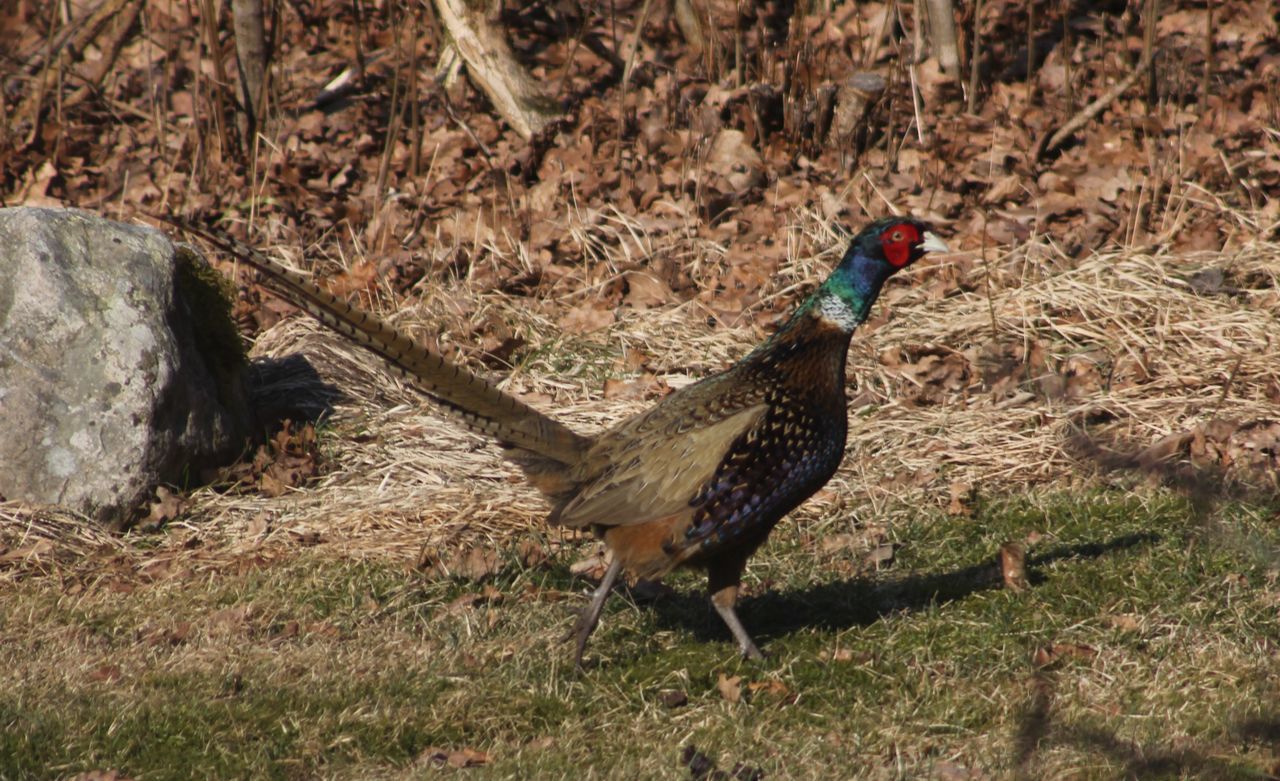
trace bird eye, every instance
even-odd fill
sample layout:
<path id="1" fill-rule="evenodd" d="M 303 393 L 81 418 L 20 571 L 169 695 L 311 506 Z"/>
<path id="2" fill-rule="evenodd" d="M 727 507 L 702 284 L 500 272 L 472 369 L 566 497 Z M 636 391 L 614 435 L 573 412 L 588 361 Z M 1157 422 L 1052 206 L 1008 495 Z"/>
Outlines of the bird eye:
<path id="1" fill-rule="evenodd" d="M 905 238 L 902 230 L 899 229 L 894 231 L 890 235 L 890 240 L 893 242 L 902 242 Z"/>

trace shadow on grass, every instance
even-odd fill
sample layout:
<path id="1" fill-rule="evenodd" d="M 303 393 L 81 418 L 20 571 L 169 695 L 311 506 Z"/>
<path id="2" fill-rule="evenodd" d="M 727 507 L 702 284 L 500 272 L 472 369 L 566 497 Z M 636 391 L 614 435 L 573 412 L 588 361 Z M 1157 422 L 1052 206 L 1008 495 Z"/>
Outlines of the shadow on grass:
<path id="1" fill-rule="evenodd" d="M 788 592 L 769 592 L 741 600 L 739 610 L 749 631 L 757 641 L 783 636 L 802 629 L 815 628 L 831 631 L 870 625 L 884 616 L 901 612 L 911 612 L 960 600 L 979 592 L 1002 588 L 1003 581 L 998 563 L 994 559 L 940 574 L 922 574 L 855 577 Z M 705 593 L 687 592 L 664 597 L 654 607 L 661 625 L 690 631 L 699 641 L 719 641 L 729 638 L 729 632 L 711 610 Z M 1105 542 L 1064 545 L 1027 557 L 1028 578 L 1033 586 L 1047 580 L 1038 570 L 1053 562 L 1069 559 L 1094 559 L 1112 552 L 1155 542 L 1160 536 L 1153 533 L 1137 533 L 1119 536 Z"/>
<path id="2" fill-rule="evenodd" d="M 1124 441 L 1089 433 L 1081 426 L 1065 440 L 1066 451 L 1079 460 L 1090 462 L 1105 472 L 1125 472 L 1151 477 L 1187 498 L 1197 519 L 1205 520 L 1221 502 L 1236 501 L 1265 504 L 1275 501 L 1275 486 L 1258 483 L 1261 476 L 1229 471 L 1219 464 L 1194 464 L 1190 462 L 1188 449 L 1194 437 L 1191 431 L 1168 437 L 1144 448 Z"/>
<path id="3" fill-rule="evenodd" d="M 1151 478 L 1187 498 L 1193 518 L 1202 535 L 1218 544 L 1227 546 L 1245 558 L 1257 561 L 1268 567 L 1280 565 L 1280 546 L 1236 526 L 1222 523 L 1218 511 L 1227 502 L 1240 502 L 1280 510 L 1277 500 L 1280 477 L 1273 473 L 1259 474 L 1237 469 L 1226 469 L 1220 464 L 1195 465 L 1189 461 L 1189 449 L 1195 435 L 1189 431 L 1167 437 L 1144 449 L 1138 449 L 1128 443 L 1106 439 L 1086 433 L 1082 428 L 1066 440 L 1067 451 L 1082 460 L 1091 461 L 1106 472 L 1126 472 Z"/>
<path id="4" fill-rule="evenodd" d="M 1251 768 L 1210 753 L 1212 749 L 1200 750 L 1194 747 L 1162 747 L 1145 745 L 1121 738 L 1112 732 L 1101 728 L 1069 725 L 1055 730 L 1047 739 L 1049 743 L 1073 746 L 1092 755 L 1108 758 L 1122 767 L 1121 778 L 1167 778 L 1224 779 L 1272 779 L 1276 777 L 1261 768 Z M 1018 778 L 1040 778 L 1030 767 L 1024 765 Z"/>
<path id="5" fill-rule="evenodd" d="M 1199 747 L 1192 745 L 1146 745 L 1122 738 L 1113 731 L 1090 725 L 1053 723 L 1053 708 L 1056 673 L 1051 670 L 1037 670 L 1032 675 L 1031 697 L 1026 705 L 1014 747 L 1015 778 L 1028 780 L 1044 777 L 1036 762 L 1039 749 L 1054 746 L 1069 746 L 1091 756 L 1104 757 L 1123 768 L 1119 777 L 1132 778 L 1259 779 L 1276 780 L 1280 765 L 1267 769 L 1240 764 L 1224 757 L 1221 747 Z M 1232 739 L 1238 743 L 1262 745 L 1273 750 L 1280 749 L 1280 716 L 1250 718 L 1237 721 L 1228 731 Z"/>

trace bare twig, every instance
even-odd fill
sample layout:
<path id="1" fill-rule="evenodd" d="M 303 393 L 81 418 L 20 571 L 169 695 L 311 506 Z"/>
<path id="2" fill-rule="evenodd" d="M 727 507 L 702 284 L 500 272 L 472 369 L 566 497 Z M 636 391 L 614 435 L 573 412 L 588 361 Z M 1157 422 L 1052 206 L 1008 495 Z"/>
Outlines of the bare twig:
<path id="1" fill-rule="evenodd" d="M 866 50 L 862 66 L 864 70 L 869 69 L 876 59 L 880 47 L 883 43 L 890 35 L 892 28 L 892 23 L 895 13 L 895 8 L 886 6 L 885 15 L 882 21 L 881 28 Z"/>
<path id="2" fill-rule="evenodd" d="M 1027 4 L 1027 20 L 1026 43 L 1027 54 L 1026 67 L 1026 80 L 1027 100 L 1029 105 L 1034 99 L 1036 89 L 1035 78 L 1035 42 L 1036 8 L 1035 0 L 1030 0 Z"/>
<path id="3" fill-rule="evenodd" d="M 1144 32 L 1142 60 L 1153 62 L 1156 55 L 1155 47 L 1156 29 L 1156 22 L 1159 16 L 1160 4 L 1159 0 L 1146 0 L 1143 18 Z M 1158 102 L 1158 95 L 1155 69 L 1151 68 L 1147 73 L 1147 101 L 1149 109 L 1154 112 Z"/>
<path id="4" fill-rule="evenodd" d="M 214 98 L 214 122 L 220 144 L 220 152 L 225 155 L 232 151 L 230 136 L 225 125 L 226 113 L 225 91 L 229 83 L 219 41 L 216 17 L 218 5 L 212 0 L 201 0 L 201 14 L 208 52 L 214 67 L 214 82 L 211 92 Z"/>
<path id="5" fill-rule="evenodd" d="M 34 89 L 28 88 L 27 95 L 15 112 L 16 122 L 29 121 L 32 125 L 23 146 L 30 145 L 39 135 L 42 122 L 44 103 L 63 76 L 63 70 L 70 56 L 80 56 L 99 35 L 109 23 L 115 22 L 114 41 L 107 45 L 116 49 L 139 12 L 140 7 L 129 8 L 130 0 L 107 0 L 87 17 L 79 21 L 69 23 L 62 28 L 52 24 Z M 120 28 L 122 14 L 131 21 Z M 101 77 L 110 67 L 101 67 Z M 90 83 L 98 80 L 89 78 Z"/>
<path id="6" fill-rule="evenodd" d="M 570 48 L 563 67 L 556 81 L 556 86 L 549 91 L 557 100 L 563 97 L 563 90 L 564 84 L 572 70 L 578 48 L 582 44 L 590 23 L 589 17 L 584 13 L 578 31 Z"/>
<path id="7" fill-rule="evenodd" d="M 402 58 L 400 29 L 398 26 L 394 39 L 395 54 L 392 72 L 391 97 L 389 114 L 390 118 L 376 180 L 374 196 L 379 209 L 385 193 L 387 179 L 389 175 L 396 143 L 401 131 L 404 94 L 401 81 Z"/>
<path id="8" fill-rule="evenodd" d="M 1064 86 L 1066 103 L 1069 109 L 1074 110 L 1075 100 L 1073 81 L 1073 63 L 1074 45 L 1069 21 L 1070 17 L 1069 13 L 1071 0 L 1062 0 L 1062 39 L 1059 45 L 1063 55 L 1062 59 L 1065 71 Z"/>
<path id="9" fill-rule="evenodd" d="M 698 55 L 703 53 L 707 47 L 706 37 L 703 32 L 702 21 L 690 0 L 674 0 L 674 15 L 676 23 L 691 53 Z"/>
<path id="10" fill-rule="evenodd" d="M 1238 372 L 1244 359 L 1244 355 L 1237 355 L 1236 360 L 1222 387 L 1222 390 L 1208 418 L 1211 419 L 1216 416 L 1227 399 L 1231 388 L 1236 378 Z"/>
<path id="11" fill-rule="evenodd" d="M 620 89 L 624 99 L 632 76 L 637 53 L 640 47 L 640 41 L 645 24 L 646 24 L 651 5 L 651 0 L 645 0 L 643 5 L 635 28 L 631 36 L 626 62 L 623 72 Z"/>
<path id="12" fill-rule="evenodd" d="M 923 146 L 927 145 L 928 139 L 923 120 L 923 113 L 922 98 L 916 76 L 916 66 L 913 64 L 908 66 L 912 91 L 912 100 L 918 139 L 919 143 Z"/>
<path id="13" fill-rule="evenodd" d="M 983 0 L 975 0 L 972 34 L 972 44 L 970 58 L 970 73 L 966 106 L 967 113 L 973 114 L 976 109 L 976 99 L 978 88 L 981 34 L 980 23 L 983 6 Z"/>
<path id="14" fill-rule="evenodd" d="M 263 120 L 262 112 L 264 107 L 268 72 L 267 67 L 269 55 L 265 35 L 265 16 L 261 0 L 235 0 L 231 3 L 236 54 L 240 75 L 244 125 L 244 137 L 249 140 L 256 134 Z"/>
<path id="15" fill-rule="evenodd" d="M 62 105 L 64 110 L 83 101 L 96 90 L 113 67 L 122 48 L 128 39 L 134 25 L 142 10 L 142 2 L 126 6 L 112 21 L 114 28 L 110 30 L 98 47 L 102 54 L 85 73 L 71 75 L 81 77 L 84 82 L 75 92 L 65 98 Z"/>
<path id="16" fill-rule="evenodd" d="M 1204 46 L 1204 55 L 1205 61 L 1200 88 L 1199 103 L 1199 112 L 1203 115 L 1207 109 L 1207 102 L 1210 91 L 1211 78 L 1214 68 L 1214 4 L 1210 3 L 1207 7 Z"/>
<path id="17" fill-rule="evenodd" d="M 1032 159 L 1038 161 L 1046 154 L 1055 149 L 1071 135 L 1095 118 L 1142 77 L 1152 65 L 1152 60 L 1144 58 L 1126 77 L 1108 92 L 1081 110 L 1066 123 L 1051 135 L 1046 134 L 1036 148 Z"/>
<path id="18" fill-rule="evenodd" d="M 424 129 L 421 119 L 421 104 L 418 91 L 418 42 L 420 31 L 418 15 L 415 11 L 413 18 L 413 28 L 411 37 L 408 90 L 410 111 L 410 130 L 411 144 L 408 176 L 415 181 L 419 176 Z"/>
<path id="19" fill-rule="evenodd" d="M 992 288 L 992 273 L 988 251 L 987 215 L 984 209 L 983 214 L 983 227 L 981 235 L 982 240 L 981 253 L 984 269 L 984 284 L 993 341 L 998 341 L 999 335 L 998 321 L 994 304 L 994 296 Z"/>

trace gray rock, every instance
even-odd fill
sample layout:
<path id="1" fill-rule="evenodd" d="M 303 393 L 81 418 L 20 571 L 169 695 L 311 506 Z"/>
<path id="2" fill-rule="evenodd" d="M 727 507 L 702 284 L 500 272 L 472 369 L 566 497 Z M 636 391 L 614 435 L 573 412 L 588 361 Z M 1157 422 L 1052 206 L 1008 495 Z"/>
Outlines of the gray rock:
<path id="1" fill-rule="evenodd" d="M 232 460 L 243 450 L 252 420 L 246 400 L 244 357 L 214 272 L 187 248 L 177 248 L 162 234 L 149 228 L 113 222 L 83 211 L 50 209 L 0 208 L 0 497 L 69 507 L 107 524 L 127 525 L 161 482 L 186 486 L 205 468 Z"/>

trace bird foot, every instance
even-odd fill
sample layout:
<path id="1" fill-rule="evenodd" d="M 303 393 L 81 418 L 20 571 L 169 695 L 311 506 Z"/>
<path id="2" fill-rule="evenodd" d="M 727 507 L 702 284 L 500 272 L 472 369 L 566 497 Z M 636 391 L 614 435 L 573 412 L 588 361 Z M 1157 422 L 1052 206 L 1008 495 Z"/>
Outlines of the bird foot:
<path id="1" fill-rule="evenodd" d="M 598 624 L 603 604 L 609 593 L 621 570 L 620 560 L 615 558 L 611 563 L 604 577 L 594 593 L 591 602 L 580 614 L 573 628 L 565 635 L 562 642 L 572 638 L 576 639 L 575 658 L 575 667 L 579 672 L 583 670 L 583 658 L 588 639 Z"/>

